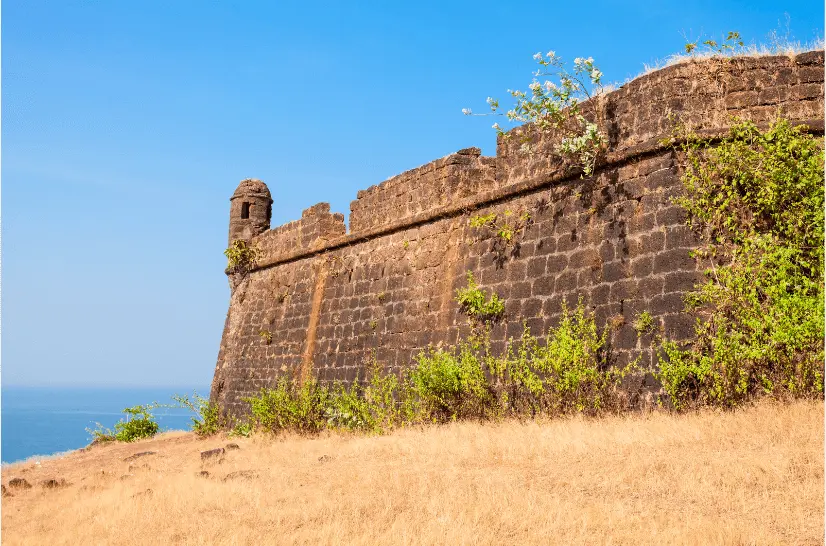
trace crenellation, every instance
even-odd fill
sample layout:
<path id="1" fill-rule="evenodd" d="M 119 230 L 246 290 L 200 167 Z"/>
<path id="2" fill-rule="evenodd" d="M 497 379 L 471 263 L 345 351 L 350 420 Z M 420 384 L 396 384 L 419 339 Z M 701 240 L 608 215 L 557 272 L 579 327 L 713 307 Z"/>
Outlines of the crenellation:
<path id="1" fill-rule="evenodd" d="M 230 233 L 240 233 L 260 251 L 258 266 L 234 282 L 211 394 L 231 416 L 248 411 L 244 398 L 273 385 L 282 374 L 301 374 L 307 367 L 323 381 L 352 382 L 374 359 L 394 374 L 410 365 L 416 353 L 426 347 L 453 344 L 470 329 L 454 300 L 456 289 L 465 285 L 467 271 L 472 271 L 480 288 L 498 293 L 505 301 L 505 318 L 492 329 L 492 349 L 503 350 L 508 339 L 522 335 L 523 321 L 540 337 L 557 325 L 563 302 L 573 307 L 581 297 L 602 324 L 612 323 L 612 342 L 620 363 L 639 357 L 643 366 L 656 366 L 649 339 L 632 329 L 636 314 L 647 310 L 671 339 L 687 339 L 693 332 L 693 317 L 684 311 L 683 296 L 704 277 L 703 268 L 688 254 L 697 244 L 696 235 L 685 224 L 685 212 L 671 201 L 680 192 L 681 156 L 661 142 L 673 132 L 671 114 L 708 137 L 723 134 L 734 115 L 766 124 L 780 114 L 823 134 L 823 51 L 799 55 L 690 61 L 646 74 L 598 100 L 611 146 L 594 176 L 582 179 L 577 171 L 550 154 L 557 142 L 552 135 L 539 135 L 529 126 L 512 130 L 514 137 L 529 133 L 534 139 L 533 155 L 519 152 L 520 138 L 498 139 L 496 157 L 483 157 L 479 149 L 469 147 L 360 191 L 350 207 L 350 232 L 345 229 L 343 213 L 331 213 L 327 202 L 305 209 L 300 219 L 270 230 L 266 209 L 269 192 L 256 185 L 252 194 L 259 200 L 255 228 L 242 233 L 240 200 L 233 196 Z M 509 246 L 498 244 L 496 230 L 468 226 L 472 215 L 530 212 L 531 221 Z M 264 329 L 273 333 L 269 345 L 258 333 Z"/>

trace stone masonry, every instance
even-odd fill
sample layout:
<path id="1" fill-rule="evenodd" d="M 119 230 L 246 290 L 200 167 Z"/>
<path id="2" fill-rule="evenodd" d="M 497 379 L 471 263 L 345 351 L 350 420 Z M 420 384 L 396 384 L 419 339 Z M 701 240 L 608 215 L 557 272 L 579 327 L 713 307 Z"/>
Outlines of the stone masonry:
<path id="1" fill-rule="evenodd" d="M 685 224 L 684 213 L 670 201 L 680 190 L 680 156 L 662 140 L 672 134 L 675 119 L 708 136 L 723 135 L 735 116 L 764 125 L 781 115 L 822 135 L 824 103 L 824 51 L 812 51 L 793 56 L 710 59 L 683 63 L 641 76 L 598 101 L 602 131 L 609 136 L 609 151 L 594 176 L 585 179 L 551 155 L 555 137 L 538 134 L 527 125 L 512 132 L 532 136 L 535 150 L 529 156 L 519 151 L 520 138 L 499 139 L 496 157 L 482 157 L 478 148 L 465 149 L 361 191 L 351 205 L 349 234 L 342 214 L 332 214 L 325 202 L 304 210 L 301 219 L 269 230 L 272 198 L 262 181 L 244 180 L 231 199 L 229 240 L 242 239 L 259 249 L 258 265 L 244 277 L 233 279 L 231 298 L 210 395 L 230 416 L 249 411 L 243 399 L 271 386 L 284 373 L 305 378 L 314 373 L 321 381 L 354 381 L 373 357 L 391 372 L 409 366 L 415 354 L 429 345 L 453 344 L 468 331 L 467 321 L 454 300 L 456 289 L 466 285 L 466 273 L 472 271 L 481 288 L 496 293 L 506 301 L 506 317 L 492 329 L 494 349 L 501 349 L 508 338 L 521 336 L 524 321 L 536 336 L 557 325 L 563 300 L 573 307 L 579 298 L 596 313 L 599 324 L 613 324 L 612 345 L 622 362 L 642 355 L 642 366 L 656 366 L 649 336 L 638 336 L 632 325 L 639 312 L 648 311 L 671 339 L 684 339 L 692 335 L 694 318 L 683 312 L 683 296 L 704 274 L 688 253 L 698 242 Z M 502 218 L 528 213 L 533 221 L 517 236 L 518 245 L 502 247 L 491 229 L 469 227 L 472 215 L 495 213 Z"/>

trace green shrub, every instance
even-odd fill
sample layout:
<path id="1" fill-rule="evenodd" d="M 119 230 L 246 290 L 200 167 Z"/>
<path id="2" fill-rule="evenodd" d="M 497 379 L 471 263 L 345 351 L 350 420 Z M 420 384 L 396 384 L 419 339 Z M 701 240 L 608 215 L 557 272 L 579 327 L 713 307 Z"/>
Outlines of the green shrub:
<path id="1" fill-rule="evenodd" d="M 228 272 L 233 273 L 245 274 L 249 271 L 254 268 L 257 263 L 258 255 L 258 250 L 254 247 L 249 246 L 244 240 L 234 240 L 224 253 L 228 260 Z"/>
<path id="2" fill-rule="evenodd" d="M 195 392 L 191 399 L 185 395 L 173 395 L 172 399 L 177 403 L 176 407 L 187 409 L 193 412 L 192 423 L 192 430 L 199 436 L 210 436 L 219 432 L 222 427 L 222 422 L 218 405 L 199 395 Z"/>
<path id="3" fill-rule="evenodd" d="M 96 423 L 96 428 L 89 431 L 95 442 L 104 442 L 113 441 L 130 442 L 145 438 L 153 437 L 159 430 L 159 426 L 151 412 L 159 404 L 150 404 L 148 405 L 139 405 L 126 408 L 122 411 L 126 414 L 126 419 L 120 421 L 114 425 L 114 430 L 104 428 L 100 423 Z"/>
<path id="4" fill-rule="evenodd" d="M 253 427 L 251 423 L 247 421 L 241 421 L 236 423 L 232 429 L 229 434 L 230 437 L 236 436 L 243 437 L 250 437 L 253 432 Z"/>
<path id="5" fill-rule="evenodd" d="M 329 406 L 330 391 L 313 378 L 309 379 L 299 386 L 297 382 L 282 376 L 274 389 L 263 389 L 258 396 L 245 399 L 250 403 L 252 418 L 254 425 L 266 431 L 276 433 L 282 431 L 289 430 L 301 433 L 314 433 L 324 429 L 327 423 L 326 411 Z"/>
<path id="6" fill-rule="evenodd" d="M 637 317 L 633 324 L 633 327 L 639 336 L 651 332 L 654 328 L 654 323 L 653 318 L 648 311 L 642 311 Z"/>
<path id="7" fill-rule="evenodd" d="M 416 363 L 410 374 L 414 392 L 420 403 L 420 413 L 426 420 L 443 421 L 468 418 L 483 418 L 490 415 L 492 398 L 487 380 L 475 346 L 470 343 L 463 343 L 451 350 L 429 349 L 416 356 Z"/>
<path id="8" fill-rule="evenodd" d="M 749 122 L 737 124 L 717 147 L 692 137 L 684 147 L 688 165 L 683 180 L 686 193 L 676 201 L 689 213 L 689 224 L 699 232 L 703 244 L 694 254 L 707 265 L 708 280 L 687 296 L 688 306 L 700 313 L 695 340 L 683 346 L 667 341 L 661 345 L 659 378 L 674 408 L 707 404 L 724 407 L 734 407 L 760 394 L 799 397 L 823 395 L 824 330 L 823 255 L 824 220 L 823 151 L 817 139 L 784 121 L 775 122 L 765 133 Z"/>
<path id="9" fill-rule="evenodd" d="M 590 414 L 622 409 L 625 399 L 622 383 L 625 377 L 638 369 L 636 360 L 622 367 L 613 365 L 608 343 L 609 328 L 605 327 L 600 335 L 592 312 L 586 312 L 581 300 L 572 313 L 563 302 L 560 324 L 549 332 L 544 344 L 531 335 L 529 329 L 525 329 L 516 351 L 510 347 L 505 358 L 487 358 L 493 376 L 500 379 L 495 389 L 506 396 L 501 404 L 514 413 L 541 412 L 553 415 L 576 412 Z"/>
<path id="10" fill-rule="evenodd" d="M 474 279 L 472 272 L 468 271 L 467 274 L 468 287 L 458 289 L 456 299 L 464 311 L 471 319 L 484 322 L 494 321 L 500 318 L 504 312 L 504 302 L 494 293 L 488 298 L 487 293 L 479 288 Z"/>

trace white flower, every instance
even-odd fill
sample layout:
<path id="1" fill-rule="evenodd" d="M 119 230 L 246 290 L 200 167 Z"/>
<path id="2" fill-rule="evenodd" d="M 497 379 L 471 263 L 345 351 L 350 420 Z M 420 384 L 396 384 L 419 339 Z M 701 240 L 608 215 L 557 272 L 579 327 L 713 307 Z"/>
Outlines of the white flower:
<path id="1" fill-rule="evenodd" d="M 463 108 L 462 111 L 463 114 L 466 115 L 471 115 L 472 113 L 471 109 L 467 108 Z"/>
<path id="2" fill-rule="evenodd" d="M 542 60 L 542 56 L 541 52 L 538 52 L 532 57 L 536 60 Z"/>
<path id="3" fill-rule="evenodd" d="M 574 59 L 574 64 L 578 66 L 582 64 L 583 64 L 584 60 L 582 58 L 578 57 Z"/>
<path id="4" fill-rule="evenodd" d="M 547 92 L 550 92 L 557 89 L 557 87 L 553 82 L 545 80 L 547 81 L 544 82 L 544 86 Z"/>
<path id="5" fill-rule="evenodd" d="M 552 59 L 556 57 L 556 55 L 554 51 L 550 51 L 545 55 L 550 59 Z"/>
<path id="6" fill-rule="evenodd" d="M 529 86 L 529 88 L 533 91 L 537 91 L 540 87 L 540 86 L 539 82 L 535 81 L 533 81 Z"/>
<path id="7" fill-rule="evenodd" d="M 498 123 L 494 123 L 492 126 L 492 128 L 498 131 L 502 129 Z"/>

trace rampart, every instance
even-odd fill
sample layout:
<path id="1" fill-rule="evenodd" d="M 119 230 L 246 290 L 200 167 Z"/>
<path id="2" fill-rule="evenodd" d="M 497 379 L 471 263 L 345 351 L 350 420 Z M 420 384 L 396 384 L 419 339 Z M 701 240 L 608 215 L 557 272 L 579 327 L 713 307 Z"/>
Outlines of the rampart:
<path id="1" fill-rule="evenodd" d="M 779 115 L 808 126 L 810 132 L 823 133 L 824 87 L 824 52 L 815 50 L 792 57 L 748 57 L 685 62 L 640 77 L 599 99 L 601 127 L 610 140 L 607 155 L 592 177 L 584 178 L 548 153 L 555 144 L 553 135 L 538 134 L 528 125 L 513 130 L 519 136 L 529 131 L 535 147 L 531 155 L 519 152 L 521 138 L 499 139 L 496 157 L 482 157 L 478 148 L 465 149 L 362 190 L 351 205 L 349 234 L 342 214 L 331 214 L 325 202 L 305 210 L 300 220 L 252 236 L 249 242 L 261 251 L 257 266 L 242 279 L 235 279 L 210 396 L 232 415 L 248 410 L 242 399 L 272 385 L 283 373 L 315 374 L 323 381 L 353 381 L 372 357 L 392 372 L 409 365 L 416 353 L 426 346 L 453 344 L 469 327 L 454 298 L 456 289 L 465 285 L 469 270 L 483 289 L 495 292 L 506 301 L 505 317 L 492 331 L 494 349 L 501 349 L 508 338 L 521 335 L 524 321 L 536 335 L 556 326 L 563 301 L 574 306 L 579 298 L 594 311 L 600 324 L 613 323 L 612 345 L 621 360 L 642 356 L 642 366 L 655 366 L 649 335 L 639 336 L 631 324 L 640 311 L 649 311 L 668 337 L 682 340 L 692 335 L 694 318 L 683 312 L 683 296 L 702 276 L 701 268 L 688 254 L 698 244 L 680 209 L 670 201 L 680 190 L 680 156 L 663 141 L 672 134 L 675 119 L 706 136 L 722 135 L 736 116 L 765 126 Z M 518 245 L 502 247 L 492 229 L 469 227 L 472 215 L 492 213 L 501 218 L 529 213 L 532 221 L 518 235 Z M 244 222 L 233 215 L 230 223 L 239 234 Z"/>

